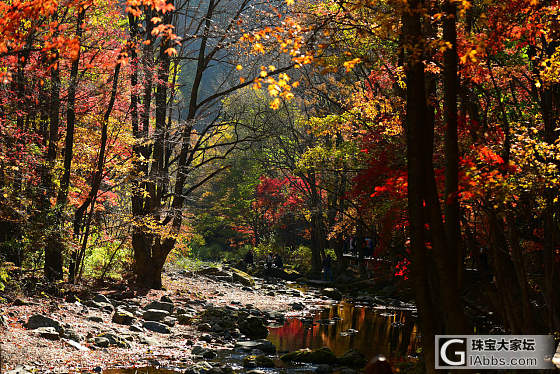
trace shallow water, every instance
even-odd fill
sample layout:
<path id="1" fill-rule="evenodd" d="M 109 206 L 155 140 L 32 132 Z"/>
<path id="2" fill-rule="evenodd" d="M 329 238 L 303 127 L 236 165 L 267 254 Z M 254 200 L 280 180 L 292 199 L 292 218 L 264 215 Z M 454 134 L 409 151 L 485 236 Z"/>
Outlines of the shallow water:
<path id="1" fill-rule="evenodd" d="M 368 360 L 376 355 L 383 354 L 393 363 L 407 361 L 416 356 L 415 352 L 418 347 L 416 325 L 411 310 L 388 307 L 373 308 L 356 305 L 345 301 L 329 306 L 312 315 L 304 317 L 287 317 L 283 326 L 277 327 L 270 327 L 268 339 L 276 346 L 279 354 L 303 348 L 314 348 L 328 347 L 338 356 L 342 355 L 350 349 L 354 349 L 365 355 Z M 179 372 L 174 370 L 152 367 L 142 368 L 124 368 L 103 370 L 103 374 L 169 374 Z M 265 373 L 312 373 L 312 365 L 297 365 L 287 368 L 265 369 Z M 245 355 L 235 352 L 215 360 L 230 365 L 237 371 L 244 371 L 240 363 Z M 277 364 L 283 364 L 278 359 Z"/>
<path id="2" fill-rule="evenodd" d="M 407 360 L 409 356 L 414 356 L 417 348 L 417 341 L 416 337 L 417 329 L 410 311 L 405 310 L 385 309 L 378 310 L 373 308 L 357 306 L 347 302 L 342 302 L 322 311 L 313 316 L 313 323 L 309 320 L 294 318 L 287 318 L 283 326 L 269 329 L 270 333 L 267 339 L 277 346 L 278 352 L 285 352 L 303 348 L 312 348 L 328 347 L 338 356 L 353 348 L 365 355 L 368 360 L 379 354 L 383 354 L 392 361 Z"/>

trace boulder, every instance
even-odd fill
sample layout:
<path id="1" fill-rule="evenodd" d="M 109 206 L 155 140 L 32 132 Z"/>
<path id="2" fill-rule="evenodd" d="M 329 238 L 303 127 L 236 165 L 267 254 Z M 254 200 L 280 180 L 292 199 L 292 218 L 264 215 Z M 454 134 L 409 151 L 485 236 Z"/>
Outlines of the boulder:
<path id="1" fill-rule="evenodd" d="M 110 345 L 112 345 L 116 346 L 120 348 L 129 348 L 131 347 L 129 343 L 122 337 L 113 333 L 104 333 L 99 335 L 95 338 L 104 338 L 108 340 Z"/>
<path id="2" fill-rule="evenodd" d="M 233 281 L 241 284 L 245 286 L 255 287 L 255 283 L 252 277 L 248 274 L 240 270 L 233 268 L 232 269 L 232 277 Z"/>
<path id="3" fill-rule="evenodd" d="M 342 300 L 342 293 L 336 289 L 332 288 L 326 288 L 322 290 L 322 294 L 330 298 L 338 301 Z"/>
<path id="4" fill-rule="evenodd" d="M 254 368 L 258 367 L 273 368 L 275 367 L 274 361 L 268 357 L 264 355 L 258 355 L 256 356 L 252 355 L 250 356 L 246 356 L 243 360 L 243 366 L 246 368 Z"/>
<path id="5" fill-rule="evenodd" d="M 64 328 L 64 330 L 61 336 L 67 339 L 77 342 L 81 342 L 83 339 L 84 338 L 75 331 L 75 330 L 70 327 L 66 327 L 68 328 Z"/>
<path id="6" fill-rule="evenodd" d="M 93 344 L 98 347 L 102 348 L 106 348 L 109 347 L 110 343 L 110 342 L 107 338 L 101 337 L 95 337 L 93 341 Z"/>
<path id="7" fill-rule="evenodd" d="M 270 354 L 276 354 L 276 348 L 273 343 L 267 340 L 263 339 L 258 340 L 246 341 L 236 343 L 236 348 L 238 348 L 246 351 L 259 350 L 265 353 Z"/>
<path id="8" fill-rule="evenodd" d="M 294 302 L 290 304 L 289 303 L 290 308 L 296 311 L 300 311 L 305 309 L 305 305 L 303 303 L 299 302 Z"/>
<path id="9" fill-rule="evenodd" d="M 189 314 L 180 314 L 178 315 L 177 316 L 177 320 L 180 325 L 187 325 L 191 323 L 194 317 L 193 315 Z"/>
<path id="10" fill-rule="evenodd" d="M 319 364 L 334 364 L 337 360 L 337 359 L 333 352 L 327 347 L 323 347 L 315 350 L 306 349 L 302 349 L 282 355 L 280 358 L 282 361 L 289 362 L 299 362 Z"/>
<path id="11" fill-rule="evenodd" d="M 34 329 L 34 333 L 38 335 L 40 337 L 51 340 L 59 340 L 60 338 L 60 334 L 56 331 L 54 327 L 40 327 L 36 329 Z"/>
<path id="12" fill-rule="evenodd" d="M 263 319 L 255 316 L 250 316 L 249 318 L 243 319 L 239 322 L 239 329 L 241 333 L 245 335 L 251 339 L 265 339 L 268 335 L 268 330 Z"/>
<path id="13" fill-rule="evenodd" d="M 30 317 L 25 325 L 26 328 L 31 330 L 43 327 L 51 327 L 55 329 L 59 334 L 63 332 L 63 328 L 60 322 L 53 319 L 40 314 L 35 314 Z"/>
<path id="14" fill-rule="evenodd" d="M 217 353 L 211 349 L 197 345 L 193 347 L 191 352 L 193 355 L 200 356 L 207 359 L 212 359 L 217 357 Z"/>
<path id="15" fill-rule="evenodd" d="M 112 317 L 112 322 L 115 323 L 125 325 L 131 325 L 136 319 L 132 313 L 123 309 L 119 308 L 118 307 Z"/>
<path id="16" fill-rule="evenodd" d="M 177 319 L 173 317 L 167 316 L 162 320 L 162 324 L 163 323 L 168 326 L 171 327 L 175 326 L 176 322 L 177 324 Z"/>
<path id="17" fill-rule="evenodd" d="M 231 276 L 231 274 L 217 267 L 206 267 L 197 271 L 197 274 L 201 275 L 210 276 Z"/>
<path id="18" fill-rule="evenodd" d="M 87 319 L 93 322 L 103 323 L 101 322 L 103 322 L 103 318 L 98 316 L 88 316 Z"/>
<path id="19" fill-rule="evenodd" d="M 157 310 L 162 310 L 167 312 L 172 315 L 174 308 L 174 304 L 170 302 L 160 301 L 154 301 L 150 303 L 143 309 L 148 310 L 152 309 Z"/>
<path id="20" fill-rule="evenodd" d="M 158 322 L 152 321 L 145 321 L 142 327 L 148 330 L 164 334 L 170 334 L 171 332 L 168 326 L 164 324 Z"/>
<path id="21" fill-rule="evenodd" d="M 129 330 L 133 332 L 142 332 L 143 330 L 141 326 L 136 324 L 133 324 L 129 326 Z"/>
<path id="22" fill-rule="evenodd" d="M 98 303 L 106 303 L 111 304 L 111 301 L 105 295 L 101 294 L 96 294 L 92 301 L 94 301 Z"/>
<path id="23" fill-rule="evenodd" d="M 143 319 L 147 321 L 162 321 L 165 317 L 169 316 L 169 312 L 168 312 L 164 310 L 152 309 L 147 309 L 143 314 Z"/>
<path id="24" fill-rule="evenodd" d="M 366 365 L 367 361 L 364 355 L 353 349 L 351 349 L 345 353 L 337 359 L 337 363 L 342 366 L 353 368 L 362 368 Z"/>
<path id="25" fill-rule="evenodd" d="M 320 374 L 328 374 L 333 372 L 333 370 L 331 366 L 327 364 L 320 364 L 316 366 L 315 373 Z"/>

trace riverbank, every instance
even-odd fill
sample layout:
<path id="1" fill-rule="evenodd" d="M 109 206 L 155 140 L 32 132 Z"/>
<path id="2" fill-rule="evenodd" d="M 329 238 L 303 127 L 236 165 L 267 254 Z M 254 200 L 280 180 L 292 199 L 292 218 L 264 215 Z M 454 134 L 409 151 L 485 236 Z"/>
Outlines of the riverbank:
<path id="1" fill-rule="evenodd" d="M 326 302 L 314 296 L 289 287 L 285 281 L 275 279 L 265 281 L 237 273 L 234 278 L 227 269 L 206 268 L 196 272 L 174 270 L 164 273 L 164 290 L 152 290 L 145 294 L 137 290 L 126 289 L 122 290 L 104 289 L 86 299 L 81 299 L 79 295 L 60 298 L 44 295 L 31 298 L 21 296 L 2 306 L 2 358 L 4 370 L 10 370 L 19 365 L 27 365 L 43 371 L 70 371 L 102 369 L 117 366 L 144 365 L 165 365 L 178 362 L 188 365 L 196 361 L 191 349 L 198 345 L 214 350 L 233 348 L 236 339 L 241 337 L 242 333 L 233 329 L 229 336 L 211 336 L 213 326 L 201 326 L 198 319 L 205 311 L 214 307 L 224 307 L 256 317 L 257 324 L 278 323 L 283 319 L 285 313 L 293 312 L 298 313 Z M 170 313 L 161 317 L 157 315 L 146 315 L 148 310 L 163 307 L 156 302 L 167 303 Z M 61 324 L 59 328 L 47 320 L 28 327 L 29 318 L 35 315 L 47 317 Z M 115 317 L 117 311 L 122 314 L 121 319 Z M 161 329 L 164 333 L 153 331 L 149 329 Z"/>
<path id="2" fill-rule="evenodd" d="M 264 354 L 270 359 L 277 359 L 276 353 L 299 348 L 320 348 L 329 344 L 340 358 L 361 339 L 356 326 L 364 326 L 363 337 L 378 336 L 379 344 L 366 353 L 385 353 L 395 336 L 405 336 L 409 340 L 413 326 L 409 323 L 406 330 L 402 325 L 414 311 L 413 306 L 394 299 L 381 299 L 366 295 L 354 298 L 355 305 L 337 302 L 344 297 L 338 290 L 303 286 L 276 278 L 263 279 L 251 276 L 232 268 L 205 267 L 193 272 L 176 269 L 166 271 L 163 278 L 165 290 L 153 290 L 144 292 L 116 285 L 89 293 L 83 293 L 78 289 L 72 291 L 60 290 L 60 297 L 43 295 L 30 298 L 19 296 L 3 305 L 2 350 L 3 370 L 8 371 L 20 366 L 20 374 L 34 370 L 41 372 L 96 372 L 123 373 L 110 368 L 151 367 L 171 367 L 198 374 L 213 370 L 216 374 L 228 374 L 236 364 L 245 370 L 262 366 L 264 362 L 245 362 L 245 357 Z M 238 357 L 237 363 L 227 362 L 235 350 Z M 407 318 L 394 310 L 406 311 Z M 405 355 L 409 343 L 402 347 Z M 285 365 L 277 360 L 275 367 Z M 267 337 L 275 344 L 263 339 Z"/>

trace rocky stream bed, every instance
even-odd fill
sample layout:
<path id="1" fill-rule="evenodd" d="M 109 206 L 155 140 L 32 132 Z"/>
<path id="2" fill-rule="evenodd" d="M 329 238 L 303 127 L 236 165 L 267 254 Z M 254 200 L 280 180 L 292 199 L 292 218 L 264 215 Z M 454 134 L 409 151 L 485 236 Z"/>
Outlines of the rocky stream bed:
<path id="1" fill-rule="evenodd" d="M 416 343 L 413 306 L 397 300 L 364 294 L 347 300 L 336 288 L 299 287 L 297 283 L 274 278 L 266 279 L 254 278 L 233 268 L 208 267 L 195 272 L 180 270 L 167 271 L 164 278 L 165 289 L 144 294 L 128 289 L 118 291 L 107 289 L 83 299 L 70 293 L 64 298 L 18 298 L 3 306 L 0 316 L 0 325 L 3 369 L 9 374 L 39 372 L 167 373 L 180 372 L 195 374 L 222 374 L 239 373 L 258 374 L 280 372 L 355 373 L 363 368 L 368 360 L 378 354 L 383 354 L 398 362 L 408 362 L 414 355 Z"/>

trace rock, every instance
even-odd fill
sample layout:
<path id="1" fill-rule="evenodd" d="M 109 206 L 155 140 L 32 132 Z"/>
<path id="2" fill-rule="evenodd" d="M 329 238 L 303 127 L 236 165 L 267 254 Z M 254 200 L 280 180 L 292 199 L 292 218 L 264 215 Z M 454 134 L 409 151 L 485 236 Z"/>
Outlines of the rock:
<path id="1" fill-rule="evenodd" d="M 143 323 L 143 328 L 152 331 L 164 334 L 170 334 L 171 332 L 169 328 L 169 327 L 164 324 L 158 322 L 152 321 L 147 321 Z"/>
<path id="2" fill-rule="evenodd" d="M 136 320 L 133 314 L 130 312 L 120 308 L 117 308 L 115 312 L 112 317 L 112 322 L 115 323 L 125 325 L 130 325 Z"/>
<path id="3" fill-rule="evenodd" d="M 148 310 L 152 309 L 155 310 L 161 310 L 165 311 L 169 314 L 172 314 L 174 309 L 174 304 L 170 302 L 156 301 L 154 301 L 150 303 L 143 309 Z"/>
<path id="4" fill-rule="evenodd" d="M 369 361 L 365 369 L 365 373 L 388 374 L 392 374 L 393 371 L 385 356 L 379 355 Z"/>
<path id="5" fill-rule="evenodd" d="M 332 351 L 328 347 L 325 347 L 314 350 L 306 349 L 302 349 L 282 355 L 280 358 L 282 361 L 289 362 L 301 362 L 319 364 L 332 364 L 336 362 L 336 357 Z"/>
<path id="6" fill-rule="evenodd" d="M 342 300 L 342 293 L 339 291 L 333 288 L 326 288 L 322 290 L 322 293 L 323 295 L 335 300 L 339 300 L 338 301 Z"/>
<path id="7" fill-rule="evenodd" d="M 247 371 L 247 374 L 266 374 L 268 373 L 262 370 L 258 370 L 254 369 L 252 370 Z"/>
<path id="8" fill-rule="evenodd" d="M 263 339 L 258 340 L 238 342 L 236 343 L 236 347 L 246 351 L 251 351 L 256 349 L 268 354 L 276 354 L 276 348 L 273 343 L 267 340 Z"/>
<path id="9" fill-rule="evenodd" d="M 151 337 L 141 336 L 139 342 L 142 344 L 150 346 L 157 346 L 158 344 L 158 340 L 154 338 Z"/>
<path id="10" fill-rule="evenodd" d="M 193 315 L 187 314 L 180 314 L 178 315 L 177 316 L 177 320 L 180 325 L 187 325 L 191 323 L 194 317 Z"/>
<path id="11" fill-rule="evenodd" d="M 203 341 L 208 343 L 212 342 L 213 338 L 211 334 L 205 333 L 206 334 L 202 334 L 199 339 Z"/>
<path id="12" fill-rule="evenodd" d="M 111 301 L 105 295 L 101 294 L 96 294 L 94 298 L 93 299 L 94 302 L 101 303 L 106 303 L 111 304 Z"/>
<path id="13" fill-rule="evenodd" d="M 103 323 L 101 322 L 103 322 L 103 318 L 98 316 L 88 316 L 87 319 L 93 322 Z"/>
<path id="14" fill-rule="evenodd" d="M 143 319 L 147 321 L 162 321 L 165 317 L 169 316 L 169 312 L 168 312 L 164 310 L 151 309 L 147 309 L 143 314 Z"/>
<path id="15" fill-rule="evenodd" d="M 95 337 L 93 343 L 96 346 L 101 348 L 105 348 L 109 347 L 110 343 L 108 339 L 103 337 Z"/>
<path id="16" fill-rule="evenodd" d="M 320 364 L 316 367 L 315 372 L 315 373 L 320 374 L 325 374 L 332 373 L 333 370 L 331 366 L 327 364 Z"/>
<path id="17" fill-rule="evenodd" d="M 99 335 L 95 338 L 104 338 L 108 340 L 110 345 L 114 345 L 120 348 L 129 348 L 131 347 L 129 343 L 122 337 L 118 335 L 111 333 L 104 333 Z"/>
<path id="18" fill-rule="evenodd" d="M 290 308 L 297 311 L 300 311 L 305 309 L 305 305 L 303 303 L 299 302 L 294 302 L 290 304 L 289 303 Z"/>
<path id="19" fill-rule="evenodd" d="M 31 330 L 36 329 L 42 327 L 51 327 L 55 329 L 59 334 L 63 332 L 63 328 L 59 321 L 53 319 L 40 314 L 35 314 L 30 317 L 25 325 L 26 328 Z"/>
<path id="20" fill-rule="evenodd" d="M 231 274 L 217 267 L 207 267 L 201 269 L 197 271 L 197 274 L 201 275 L 210 276 L 231 276 Z"/>
<path id="21" fill-rule="evenodd" d="M 7 327 L 7 323 L 5 317 L 2 315 L 0 315 L 0 327 Z"/>
<path id="22" fill-rule="evenodd" d="M 366 365 L 367 361 L 364 355 L 353 349 L 351 349 L 345 353 L 337 359 L 337 363 L 342 366 L 345 366 L 353 368 L 362 368 Z"/>
<path id="23" fill-rule="evenodd" d="M 239 325 L 239 329 L 241 333 L 245 335 L 251 339 L 265 339 L 268 335 L 268 330 L 262 318 L 260 318 L 253 316 L 247 318 L 240 321 Z"/>
<path id="24" fill-rule="evenodd" d="M 36 329 L 34 329 L 34 333 L 38 335 L 40 337 L 51 340 L 59 340 L 60 338 L 60 334 L 56 331 L 54 327 L 40 327 Z"/>
<path id="25" fill-rule="evenodd" d="M 208 362 L 203 361 L 203 362 L 196 363 L 196 364 L 186 369 L 185 372 L 187 374 L 205 374 L 210 372 L 213 368 Z"/>
<path id="26" fill-rule="evenodd" d="M 71 328 L 64 328 L 64 330 L 63 334 L 61 334 L 64 338 L 77 342 L 81 342 L 83 339 L 83 337 L 76 332 L 76 331 Z"/>
<path id="27" fill-rule="evenodd" d="M 169 303 L 173 304 L 173 302 L 171 298 L 167 295 L 163 295 L 160 299 L 161 302 Z"/>
<path id="28" fill-rule="evenodd" d="M 264 355 L 259 355 L 255 356 L 254 355 L 250 356 L 246 356 L 243 360 L 243 366 L 246 368 L 254 368 L 258 367 L 273 368 L 275 367 L 274 361 L 268 357 Z"/>
<path id="29" fill-rule="evenodd" d="M 255 283 L 252 277 L 248 274 L 240 270 L 233 268 L 232 269 L 232 277 L 233 281 L 241 284 L 245 286 L 255 287 Z"/>
<path id="30" fill-rule="evenodd" d="M 197 345 L 193 347 L 191 352 L 192 354 L 197 356 L 201 356 L 207 359 L 212 359 L 216 357 L 217 357 L 217 353 L 210 349 L 199 345 Z"/>
<path id="31" fill-rule="evenodd" d="M 354 369 L 352 369 L 347 367 L 343 367 L 338 370 L 339 374 L 357 374 L 357 371 Z"/>
<path id="32" fill-rule="evenodd" d="M 173 317 L 168 316 L 164 318 L 162 322 L 166 325 L 170 327 L 174 327 L 177 322 L 177 319 Z"/>
<path id="33" fill-rule="evenodd" d="M 133 332 L 142 332 L 143 330 L 141 326 L 136 324 L 133 324 L 129 326 L 129 330 Z"/>
<path id="34" fill-rule="evenodd" d="M 88 348 L 73 340 L 63 339 L 62 340 L 63 342 L 67 344 L 80 351 L 89 351 L 89 348 Z"/>

